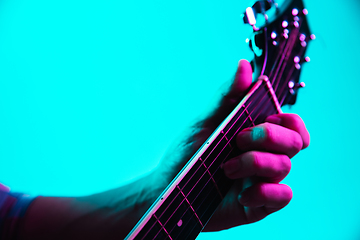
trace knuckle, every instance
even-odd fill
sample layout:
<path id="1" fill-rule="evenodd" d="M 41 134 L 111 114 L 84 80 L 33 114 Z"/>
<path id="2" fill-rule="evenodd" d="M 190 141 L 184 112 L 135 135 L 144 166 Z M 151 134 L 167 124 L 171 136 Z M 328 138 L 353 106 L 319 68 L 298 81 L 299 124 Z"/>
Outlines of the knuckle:
<path id="1" fill-rule="evenodd" d="M 274 129 L 272 124 L 270 123 L 264 123 L 263 129 L 264 128 L 265 137 L 264 141 L 271 144 L 276 142 L 277 136 L 276 137 L 277 132 Z"/>
<path id="2" fill-rule="evenodd" d="M 302 149 L 303 145 L 303 141 L 301 136 L 299 135 L 301 134 L 294 134 L 294 138 L 293 136 L 292 141 L 293 139 L 292 144 L 292 148 L 294 149 L 292 149 L 295 154 L 299 152 Z"/>
<path id="3" fill-rule="evenodd" d="M 259 153 L 255 151 L 250 151 L 246 153 L 245 153 L 247 160 L 248 158 L 251 163 L 251 167 L 252 166 L 254 170 L 257 170 L 261 168 L 261 163 L 259 155 Z"/>
<path id="4" fill-rule="evenodd" d="M 291 169 L 291 162 L 290 158 L 286 155 L 281 155 L 280 159 L 279 163 L 280 161 L 280 171 L 282 174 L 282 176 L 284 176 L 288 175 Z"/>
<path id="5" fill-rule="evenodd" d="M 283 185 L 283 189 L 282 194 L 283 198 L 285 201 L 286 202 L 290 202 L 293 196 L 293 193 L 291 188 L 287 185 L 283 184 L 282 187 Z"/>
<path id="6" fill-rule="evenodd" d="M 295 129 L 299 131 L 300 130 L 304 127 L 304 123 L 301 117 L 300 116 L 296 114 L 292 114 L 291 117 L 292 115 L 291 119 L 290 119 L 294 128 Z"/>

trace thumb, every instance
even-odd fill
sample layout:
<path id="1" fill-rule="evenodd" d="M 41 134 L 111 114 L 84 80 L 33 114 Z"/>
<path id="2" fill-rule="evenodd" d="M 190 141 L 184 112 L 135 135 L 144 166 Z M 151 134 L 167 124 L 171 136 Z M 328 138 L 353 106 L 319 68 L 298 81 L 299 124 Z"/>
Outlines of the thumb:
<path id="1" fill-rule="evenodd" d="M 207 128 L 214 129 L 225 119 L 241 100 L 244 97 L 252 82 L 252 68 L 250 64 L 247 60 L 239 60 L 238 68 L 236 73 L 235 78 L 229 89 L 227 93 L 223 94 L 223 96 L 217 108 L 210 115 L 204 122 L 203 127 Z"/>

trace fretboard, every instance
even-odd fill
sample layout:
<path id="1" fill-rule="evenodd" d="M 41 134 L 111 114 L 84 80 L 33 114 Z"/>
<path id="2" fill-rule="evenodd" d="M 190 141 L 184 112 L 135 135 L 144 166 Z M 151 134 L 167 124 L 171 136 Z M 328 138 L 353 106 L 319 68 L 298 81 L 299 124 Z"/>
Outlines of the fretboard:
<path id="1" fill-rule="evenodd" d="M 239 131 L 245 128 L 257 125 L 265 121 L 266 117 L 273 114 L 278 113 L 277 99 L 268 81 L 260 80 L 252 87 L 249 93 L 209 138 L 167 188 L 149 210 L 143 218 L 129 235 L 127 239 L 195 239 L 204 227 L 218 206 L 233 184 L 233 180 L 226 177 L 221 167 L 225 161 L 239 153 L 236 147 L 235 137 Z"/>

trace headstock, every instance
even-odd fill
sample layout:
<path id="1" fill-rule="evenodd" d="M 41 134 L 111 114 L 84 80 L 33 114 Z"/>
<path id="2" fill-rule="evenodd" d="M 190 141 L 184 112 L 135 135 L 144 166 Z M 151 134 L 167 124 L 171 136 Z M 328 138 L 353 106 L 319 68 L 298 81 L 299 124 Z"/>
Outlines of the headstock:
<path id="1" fill-rule="evenodd" d="M 281 106 L 288 104 L 293 105 L 296 100 L 298 89 L 306 85 L 303 83 L 299 83 L 299 77 L 303 63 L 311 61 L 305 54 L 309 41 L 315 39 L 315 35 L 311 34 L 306 17 L 308 12 L 304 5 L 302 0 L 292 0 L 285 3 L 280 9 L 274 0 L 268 0 L 266 1 L 258 1 L 251 7 L 247 8 L 244 14 L 244 22 L 250 24 L 253 28 L 254 33 L 250 41 L 248 40 L 250 47 L 254 53 L 255 57 L 252 63 L 256 76 L 264 75 L 268 76 L 277 96 Z M 259 28 L 256 26 L 257 22 L 257 18 L 260 13 L 265 19 L 264 27 Z M 270 8 L 275 8 L 276 12 L 273 20 L 270 21 L 266 13 Z"/>

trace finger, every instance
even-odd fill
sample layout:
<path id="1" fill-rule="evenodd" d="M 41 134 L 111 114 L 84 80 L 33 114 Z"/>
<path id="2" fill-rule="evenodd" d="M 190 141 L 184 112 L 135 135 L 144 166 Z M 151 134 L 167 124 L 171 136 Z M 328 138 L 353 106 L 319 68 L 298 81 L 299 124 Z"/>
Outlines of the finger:
<path id="1" fill-rule="evenodd" d="M 240 60 L 238 64 L 238 68 L 235 77 L 235 79 L 229 92 L 228 97 L 234 97 L 234 98 L 238 97 L 238 94 L 244 93 L 249 87 L 251 85 L 252 79 L 252 68 L 250 63 L 246 60 Z"/>
<path id="2" fill-rule="evenodd" d="M 246 207 L 246 214 L 248 222 L 254 222 L 264 218 L 268 215 L 283 208 L 291 201 L 292 197 L 292 191 L 290 187 L 286 185 L 282 184 L 261 183 L 248 188 L 242 192 L 241 196 L 239 199 L 240 204 Z"/>
<path id="3" fill-rule="evenodd" d="M 216 128 L 230 113 L 236 106 L 241 100 L 243 96 L 244 97 L 247 90 L 250 86 L 252 81 L 252 68 L 250 64 L 247 60 L 240 60 L 238 66 L 237 72 L 236 73 L 235 78 L 230 88 L 227 93 L 223 94 L 223 98 L 220 101 L 219 106 L 205 122 L 204 127 L 212 128 Z"/>
<path id="4" fill-rule="evenodd" d="M 270 183 L 258 183 L 244 190 L 239 198 L 239 203 L 247 207 L 263 207 L 263 206 L 268 208 L 273 209 L 277 208 L 278 209 L 282 208 L 288 204 L 292 198 L 292 191 L 290 187 L 284 184 Z"/>
<path id="5" fill-rule="evenodd" d="M 287 176 L 290 171 L 291 167 L 291 163 L 290 158 L 286 155 L 276 154 L 265 152 L 251 151 L 245 153 L 226 162 L 223 167 L 225 173 L 229 178 L 234 179 L 249 177 L 254 176 L 261 177 L 265 178 L 268 182 L 272 182 L 277 183 L 283 180 Z"/>
<path id="6" fill-rule="evenodd" d="M 265 151 L 275 153 L 284 154 L 291 158 L 301 150 L 303 146 L 303 142 L 302 138 L 299 133 L 293 130 L 286 128 L 282 126 L 270 123 L 264 123 L 257 126 L 250 128 L 245 129 L 238 134 L 236 138 L 237 145 L 240 150 L 245 151 Z"/>
<path id="7" fill-rule="evenodd" d="M 302 138 L 303 142 L 302 150 L 308 147 L 310 143 L 310 137 L 309 133 L 306 128 L 305 124 L 302 119 L 298 115 L 294 114 L 275 114 L 277 115 L 272 115 L 268 117 L 265 121 L 268 122 L 283 126 L 284 127 L 288 128 L 295 131 L 299 133 Z"/>

